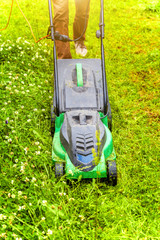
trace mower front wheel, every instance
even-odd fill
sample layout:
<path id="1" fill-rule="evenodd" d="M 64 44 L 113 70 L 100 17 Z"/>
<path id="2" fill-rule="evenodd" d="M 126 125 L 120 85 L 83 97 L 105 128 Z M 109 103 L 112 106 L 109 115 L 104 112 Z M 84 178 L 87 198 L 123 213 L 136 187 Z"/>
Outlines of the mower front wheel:
<path id="1" fill-rule="evenodd" d="M 108 161 L 107 162 L 107 179 L 109 184 L 113 186 L 117 185 L 117 172 L 116 161 L 112 160 Z"/>
<path id="2" fill-rule="evenodd" d="M 55 177 L 58 178 L 63 176 L 64 174 L 64 163 L 60 162 L 56 162 L 55 165 Z"/>

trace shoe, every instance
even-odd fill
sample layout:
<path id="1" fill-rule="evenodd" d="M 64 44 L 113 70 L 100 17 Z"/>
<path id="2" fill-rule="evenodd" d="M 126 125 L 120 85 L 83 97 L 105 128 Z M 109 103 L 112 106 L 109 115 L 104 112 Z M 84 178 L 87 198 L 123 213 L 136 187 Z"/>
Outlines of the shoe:
<path id="1" fill-rule="evenodd" d="M 75 41 L 75 46 L 76 54 L 81 56 L 85 57 L 87 53 L 87 49 L 83 42 L 77 41 L 76 43 Z"/>

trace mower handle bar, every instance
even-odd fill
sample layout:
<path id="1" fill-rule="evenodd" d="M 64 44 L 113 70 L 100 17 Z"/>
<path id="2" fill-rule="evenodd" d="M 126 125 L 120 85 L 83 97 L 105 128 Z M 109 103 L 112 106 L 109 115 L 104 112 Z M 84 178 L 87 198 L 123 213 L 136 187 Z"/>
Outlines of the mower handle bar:
<path id="1" fill-rule="evenodd" d="M 97 38 L 101 38 L 101 61 L 102 73 L 103 87 L 104 107 L 104 114 L 111 118 L 111 111 L 108 94 L 107 84 L 106 79 L 105 64 L 104 47 L 103 43 L 104 35 L 104 25 L 105 27 L 104 20 L 104 4 L 103 0 L 101 0 L 100 22 L 99 26 L 100 28 L 100 30 L 98 30 L 96 34 Z M 56 107 L 55 111 L 57 116 L 59 116 L 59 98 L 58 79 L 57 62 L 56 49 L 55 40 L 59 40 L 64 42 L 71 41 L 72 41 L 68 36 L 60 34 L 56 30 L 54 33 L 53 17 L 52 13 L 52 9 L 51 0 L 48 0 L 49 10 L 50 22 L 50 26 L 48 30 L 48 33 L 51 32 L 51 38 L 53 42 L 54 40 L 54 54 L 53 52 L 54 58 L 54 74 L 56 101 Z"/>

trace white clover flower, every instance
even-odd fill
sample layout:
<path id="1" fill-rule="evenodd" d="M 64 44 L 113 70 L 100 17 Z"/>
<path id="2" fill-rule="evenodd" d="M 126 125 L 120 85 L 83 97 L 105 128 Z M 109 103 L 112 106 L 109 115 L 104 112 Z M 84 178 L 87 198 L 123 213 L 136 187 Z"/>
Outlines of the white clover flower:
<path id="1" fill-rule="evenodd" d="M 42 206 L 43 204 L 45 206 L 47 203 L 46 199 L 45 201 L 44 199 L 42 202 Z"/>
<path id="2" fill-rule="evenodd" d="M 24 77 L 27 77 L 27 74 L 24 74 Z"/>
<path id="3" fill-rule="evenodd" d="M 28 62 L 28 66 L 31 66 L 30 62 L 29 64 Z"/>
<path id="4" fill-rule="evenodd" d="M 43 113 L 45 110 L 46 109 L 42 109 Z"/>
<path id="5" fill-rule="evenodd" d="M 7 105 L 9 103 L 5 102 L 4 101 L 4 105 Z"/>
<path id="6" fill-rule="evenodd" d="M 6 219 L 7 217 L 5 215 L 1 214 L 0 215 L 0 220 Z"/>
<path id="7" fill-rule="evenodd" d="M 12 193 L 11 198 L 15 198 L 16 196 L 17 195 L 13 194 Z"/>
<path id="8" fill-rule="evenodd" d="M 10 142 L 11 144 L 12 141 L 11 137 L 10 139 L 9 137 L 8 142 Z"/>
<path id="9" fill-rule="evenodd" d="M 25 40 L 24 43 L 31 45 L 30 44 L 29 42 Z"/>
<path id="10" fill-rule="evenodd" d="M 21 81 L 22 84 L 24 84 L 24 81 Z"/>
<path id="11" fill-rule="evenodd" d="M 15 93 L 19 93 L 19 90 L 15 89 Z"/>
<path id="12" fill-rule="evenodd" d="M 24 87 L 21 87 L 21 90 L 24 90 Z"/>
<path id="13" fill-rule="evenodd" d="M 18 163 L 18 159 L 15 159 L 15 163 Z"/>
<path id="14" fill-rule="evenodd" d="M 31 119 L 28 119 L 27 122 L 31 122 Z"/>
<path id="15" fill-rule="evenodd" d="M 15 115 L 18 115 L 18 111 L 15 111 Z"/>
<path id="16" fill-rule="evenodd" d="M 47 235 L 52 235 L 53 233 L 53 231 L 49 229 L 48 228 Z"/>
<path id="17" fill-rule="evenodd" d="M 42 217 L 41 220 L 44 221 L 45 221 L 45 217 Z"/>
<path id="18" fill-rule="evenodd" d="M 21 37 L 19 37 L 16 41 L 16 43 L 19 43 L 21 39 Z"/>
<path id="19" fill-rule="evenodd" d="M 36 182 L 37 180 L 34 176 L 31 181 L 32 182 Z"/>
<path id="20" fill-rule="evenodd" d="M 23 173 L 24 173 L 25 167 L 23 166 L 21 166 L 20 172 Z"/>
<path id="21" fill-rule="evenodd" d="M 32 206 L 32 203 L 29 203 L 29 206 Z"/>
<path id="22" fill-rule="evenodd" d="M 25 91 L 28 93 L 31 91 L 27 90 Z"/>
<path id="23" fill-rule="evenodd" d="M 11 184 L 14 184 L 14 180 L 11 180 Z"/>
<path id="24" fill-rule="evenodd" d="M 45 184 L 44 180 L 42 183 L 42 186 L 46 185 Z"/>
<path id="25" fill-rule="evenodd" d="M 18 196 L 21 196 L 22 195 L 22 191 L 18 191 Z"/>
<path id="26" fill-rule="evenodd" d="M 40 151 L 35 151 L 36 155 L 40 155 Z"/>
<path id="27" fill-rule="evenodd" d="M 72 198 L 69 198 L 69 201 L 74 201 L 76 199 Z"/>
<path id="28" fill-rule="evenodd" d="M 61 196 L 65 195 L 64 196 L 67 194 L 64 192 L 65 193 L 61 192 L 58 194 Z"/>
<path id="29" fill-rule="evenodd" d="M 26 148 L 24 148 L 25 153 L 26 155 L 29 149 L 27 146 Z"/>
<path id="30" fill-rule="evenodd" d="M 85 217 L 83 215 L 79 215 L 79 216 L 82 222 L 83 220 L 84 222 Z"/>
<path id="31" fill-rule="evenodd" d="M 22 207 L 20 205 L 18 208 L 18 211 L 21 211 L 22 209 Z"/>
<path id="32" fill-rule="evenodd" d="M 34 110 L 35 111 L 37 111 L 36 107 Z"/>
<path id="33" fill-rule="evenodd" d="M 37 146 L 39 147 L 37 148 L 41 150 L 41 146 Z"/>
<path id="34" fill-rule="evenodd" d="M 1 233 L 0 237 L 6 237 L 6 233 Z"/>
<path id="35" fill-rule="evenodd" d="M 25 94 L 25 91 L 20 92 L 23 94 Z"/>
<path id="36" fill-rule="evenodd" d="M 35 58 L 32 58 L 32 61 L 35 61 Z"/>
<path id="37" fill-rule="evenodd" d="M 25 180 L 25 182 L 29 182 L 29 178 L 26 177 Z"/>
<path id="38" fill-rule="evenodd" d="M 11 197 L 11 193 L 8 193 L 8 197 L 10 198 Z"/>

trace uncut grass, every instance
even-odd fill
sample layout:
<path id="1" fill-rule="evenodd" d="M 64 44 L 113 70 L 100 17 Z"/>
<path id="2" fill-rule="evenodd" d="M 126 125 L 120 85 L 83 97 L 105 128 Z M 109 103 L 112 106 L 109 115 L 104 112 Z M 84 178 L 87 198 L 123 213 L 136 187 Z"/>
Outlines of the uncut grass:
<path id="1" fill-rule="evenodd" d="M 158 41 L 159 37 L 159 14 L 151 8 L 149 2 L 140 5 L 137 1 L 110 1 L 105 3 L 106 37 L 104 42 L 105 46 L 107 78 L 113 118 L 113 136 L 115 149 L 117 154 L 118 180 L 118 185 L 113 188 L 104 183 L 88 182 L 76 182 L 71 186 L 66 184 L 65 176 L 61 181 L 57 182 L 54 176 L 54 169 L 51 162 L 51 147 L 52 141 L 50 133 L 50 107 L 52 102 L 53 88 L 52 43 L 48 40 L 35 45 L 25 22 L 15 6 L 9 28 L 1 34 L 0 44 L 3 49 L 0 53 L 1 68 L 1 90 L 0 99 L 2 107 L 1 112 L 1 169 L 0 181 L 1 185 L 0 200 L 0 234 L 2 238 L 13 239 L 19 238 L 28 239 L 160 239 L 159 213 L 160 209 L 159 195 L 160 191 L 159 182 L 159 110 L 159 86 L 160 82 L 159 59 L 160 54 Z M 19 1 L 35 30 L 37 39 L 45 35 L 48 25 L 48 10 L 47 2 L 42 2 L 32 1 L 32 9 L 28 2 Z M 90 21 L 86 34 L 89 58 L 100 57 L 99 41 L 95 37 L 95 33 L 98 28 L 99 15 L 99 9 L 94 7 L 96 3 L 92 0 Z M 8 14 L 7 4 L 2 0 L 0 8 L 4 10 L 3 25 Z M 70 17 L 70 33 L 72 30 L 74 3 L 70 1 L 71 6 Z M 32 18 L 36 7 L 39 11 L 38 17 Z M 74 45 L 71 45 L 72 54 L 75 58 Z"/>

